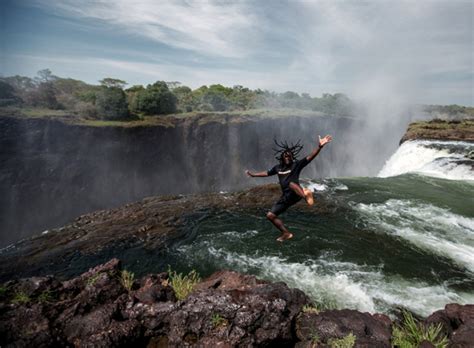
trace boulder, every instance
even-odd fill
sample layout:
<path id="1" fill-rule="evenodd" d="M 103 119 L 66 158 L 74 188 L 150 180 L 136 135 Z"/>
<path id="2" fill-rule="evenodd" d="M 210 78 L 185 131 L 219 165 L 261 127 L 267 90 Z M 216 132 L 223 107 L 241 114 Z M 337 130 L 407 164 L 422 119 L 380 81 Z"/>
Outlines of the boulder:
<path id="1" fill-rule="evenodd" d="M 450 342 L 450 347 L 472 347 L 474 343 L 474 305 L 470 304 L 466 305 L 454 304 L 447 304 L 443 310 L 436 311 L 425 320 L 425 325 L 433 324 L 437 324 L 441 323 L 443 326 L 443 332 L 447 335 Z"/>
<path id="2" fill-rule="evenodd" d="M 338 339 L 343 338 L 352 333 L 356 338 L 356 347 L 390 347 L 391 331 L 391 320 L 387 316 L 380 314 L 375 314 L 363 313 L 353 310 L 344 309 L 342 310 L 333 310 L 323 311 L 319 313 L 311 312 L 301 313 L 296 322 L 296 333 L 299 340 L 305 344 L 300 344 L 300 347 L 306 346 L 316 339 L 321 343 L 325 344 L 331 339 Z"/>

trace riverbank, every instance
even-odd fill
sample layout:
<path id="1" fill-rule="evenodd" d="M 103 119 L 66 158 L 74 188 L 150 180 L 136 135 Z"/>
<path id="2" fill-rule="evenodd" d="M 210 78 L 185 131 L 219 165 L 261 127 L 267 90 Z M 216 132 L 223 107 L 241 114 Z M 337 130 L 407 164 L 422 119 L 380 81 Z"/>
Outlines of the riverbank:
<path id="1" fill-rule="evenodd" d="M 435 119 L 430 121 L 426 121 L 414 122 L 409 125 L 406 132 L 400 141 L 400 145 L 406 141 L 411 140 L 432 140 L 455 141 L 461 141 L 474 142 L 474 119 L 454 120 L 449 121 L 445 120 Z"/>
<path id="2" fill-rule="evenodd" d="M 184 284 L 190 279 L 172 272 L 147 275 L 140 279 L 121 269 L 120 260 L 113 259 L 106 263 L 95 267 L 75 278 L 61 281 L 52 276 L 27 278 L 2 284 L 0 296 L 0 345 L 60 347 L 66 345 L 116 347 L 134 346 L 147 347 L 217 346 L 224 347 L 244 346 L 319 347 L 389 347 L 402 339 L 410 341 L 409 335 L 404 333 L 407 320 L 391 320 L 387 315 L 363 313 L 353 310 L 326 310 L 316 307 L 302 291 L 290 288 L 283 282 L 273 283 L 231 271 L 216 272 L 202 282 L 198 279 Z M 444 335 L 449 347 L 469 347 L 474 338 L 474 305 L 449 304 L 421 322 L 426 327 L 438 328 L 438 335 L 426 340 L 421 336 L 414 339 L 428 347 L 428 342 L 441 342 Z M 413 324 L 412 333 L 421 335 L 423 331 L 421 324 Z M 183 285 L 188 285 L 189 291 L 183 291 Z"/>

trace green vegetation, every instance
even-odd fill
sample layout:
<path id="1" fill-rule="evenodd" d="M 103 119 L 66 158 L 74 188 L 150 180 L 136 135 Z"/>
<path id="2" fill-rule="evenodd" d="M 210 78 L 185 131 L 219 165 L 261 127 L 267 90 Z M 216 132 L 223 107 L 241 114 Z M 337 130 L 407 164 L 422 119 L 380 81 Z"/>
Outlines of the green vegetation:
<path id="1" fill-rule="evenodd" d="M 12 303 L 19 304 L 26 304 L 30 302 L 32 302 L 31 301 L 30 297 L 26 294 L 23 292 L 22 291 L 15 293 L 15 294 L 12 300 Z"/>
<path id="2" fill-rule="evenodd" d="M 170 284 L 173 289 L 178 300 L 182 300 L 186 298 L 194 289 L 195 285 L 201 281 L 201 279 L 198 274 L 194 269 L 186 275 L 169 270 L 168 271 L 170 280 Z"/>
<path id="3" fill-rule="evenodd" d="M 320 338 L 316 331 L 312 331 L 314 332 L 311 332 L 310 337 L 312 347 L 317 347 L 317 346 L 320 342 Z"/>
<path id="4" fill-rule="evenodd" d="M 101 276 L 103 274 L 99 273 L 97 273 L 88 278 L 86 284 L 89 286 L 94 286 Z"/>
<path id="5" fill-rule="evenodd" d="M 312 97 L 306 93 L 300 94 L 290 91 L 278 93 L 258 89 L 254 90 L 238 85 L 229 87 L 218 84 L 208 86 L 204 85 L 194 90 L 175 81 L 171 82 L 157 81 L 146 86 L 136 85 L 124 90 L 127 81 L 106 77 L 99 81 L 100 85 L 93 85 L 74 79 L 58 77 L 47 68 L 38 72 L 36 77 L 32 78 L 18 75 L 0 78 L 0 107 L 14 107 L 65 111 L 68 116 L 76 116 L 83 119 L 102 120 L 134 120 L 148 116 L 202 112 L 242 112 L 250 110 L 265 109 L 271 110 L 290 109 L 324 113 L 328 115 L 349 116 L 353 114 L 354 104 L 348 97 L 340 93 L 333 94 L 324 94 L 320 97 Z"/>
<path id="6" fill-rule="evenodd" d="M 403 310 L 403 321 L 400 326 L 393 325 L 392 336 L 392 344 L 397 347 L 404 348 L 416 348 L 424 341 L 428 341 L 433 344 L 437 348 L 442 348 L 447 347 L 448 341 L 447 337 L 441 333 L 442 329 L 442 324 L 426 326 L 414 319 L 411 313 Z"/>
<path id="7" fill-rule="evenodd" d="M 338 339 L 334 338 L 329 339 L 327 343 L 328 343 L 329 347 L 334 348 L 351 348 L 355 345 L 356 337 L 356 336 L 351 333 L 346 336 L 342 338 Z"/>
<path id="8" fill-rule="evenodd" d="M 7 291 L 8 290 L 6 286 L 0 286 L 0 299 L 2 299 L 6 297 Z"/>
<path id="9" fill-rule="evenodd" d="M 229 325 L 228 324 L 228 320 L 222 317 L 218 314 L 213 314 L 211 318 L 211 322 L 214 328 L 225 326 Z"/>
<path id="10" fill-rule="evenodd" d="M 421 139 L 434 139 L 453 140 L 474 141 L 474 119 L 454 120 L 447 121 L 445 120 L 436 119 L 429 121 L 425 121 L 415 122 L 410 124 L 407 131 L 402 140 Z"/>
<path id="11" fill-rule="evenodd" d="M 135 277 L 133 273 L 126 270 L 122 270 L 120 276 L 120 281 L 122 285 L 126 290 L 130 292 L 132 289 L 134 282 Z"/>
<path id="12" fill-rule="evenodd" d="M 316 306 L 312 305 L 304 305 L 302 308 L 302 312 L 305 313 L 313 313 L 318 314 L 320 311 Z"/>
<path id="13" fill-rule="evenodd" d="M 52 293 L 48 290 L 44 291 L 38 296 L 38 302 L 41 303 L 49 303 L 53 301 L 54 299 Z"/>
<path id="14" fill-rule="evenodd" d="M 424 111 L 425 111 L 431 115 L 437 117 L 445 115 L 450 116 L 474 117 L 474 107 L 469 107 L 461 106 L 454 104 L 452 105 L 428 105 L 424 107 Z"/>
<path id="15" fill-rule="evenodd" d="M 136 89 L 134 97 L 134 103 L 131 104 L 132 111 L 142 113 L 148 115 L 157 115 L 170 114 L 176 112 L 176 108 L 177 98 L 169 89 L 167 84 L 163 81 L 158 81 L 153 84 L 147 86 L 146 89 Z"/>

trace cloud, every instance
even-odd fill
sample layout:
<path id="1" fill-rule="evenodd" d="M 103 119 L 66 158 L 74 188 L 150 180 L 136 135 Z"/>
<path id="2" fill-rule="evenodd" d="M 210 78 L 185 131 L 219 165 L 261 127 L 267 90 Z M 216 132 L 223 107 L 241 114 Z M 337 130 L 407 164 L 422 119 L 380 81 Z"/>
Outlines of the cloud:
<path id="1" fill-rule="evenodd" d="M 246 2 L 242 2 L 184 1 L 163 0 L 157 1 L 129 1 L 125 0 L 103 1 L 83 1 L 79 2 L 72 0 L 55 1 L 53 6 L 49 1 L 39 1 L 39 4 L 59 14 L 82 17 L 95 20 L 124 29 L 133 34 L 175 47 L 198 52 L 208 55 L 216 55 L 226 57 L 241 57 L 246 55 L 249 41 L 258 31 L 257 21 L 247 7 Z"/>
<path id="2" fill-rule="evenodd" d="M 129 49 L 129 53 L 112 58 L 104 53 L 103 58 L 109 62 L 121 62 L 116 67 L 117 73 L 135 70 L 146 81 L 147 68 L 150 79 L 175 74 L 171 79 L 194 85 L 214 83 L 243 84 L 253 88 L 265 88 L 279 91 L 292 90 L 319 95 L 324 92 L 344 92 L 350 94 L 362 94 L 364 87 L 372 91 L 374 85 L 416 102 L 437 102 L 430 98 L 467 104 L 472 104 L 473 77 L 473 3 L 469 1 L 315 1 L 276 1 L 271 3 L 260 1 L 180 1 L 174 0 L 146 1 L 142 0 L 86 1 L 59 0 L 54 2 L 37 0 L 36 5 L 46 12 L 79 21 L 95 35 L 98 26 L 119 38 L 123 38 L 123 44 L 103 42 L 104 51 Z M 144 41 L 149 42 L 134 53 L 134 43 Z M 163 44 L 169 48 L 164 54 Z M 38 56 L 44 56 L 44 52 L 37 52 Z"/>

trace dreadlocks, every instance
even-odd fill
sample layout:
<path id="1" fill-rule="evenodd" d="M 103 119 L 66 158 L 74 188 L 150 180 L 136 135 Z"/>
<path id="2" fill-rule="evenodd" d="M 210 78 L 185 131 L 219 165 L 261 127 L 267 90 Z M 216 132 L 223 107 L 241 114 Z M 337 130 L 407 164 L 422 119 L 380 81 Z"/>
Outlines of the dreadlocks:
<path id="1" fill-rule="evenodd" d="M 303 148 L 301 144 L 301 140 L 298 140 L 295 144 L 293 143 L 290 145 L 285 141 L 279 143 L 275 138 L 274 142 L 277 147 L 278 148 L 272 148 L 275 153 L 275 157 L 279 162 L 280 160 L 280 164 L 283 164 L 283 155 L 286 153 L 291 153 L 293 160 L 296 160 L 298 155 Z"/>

